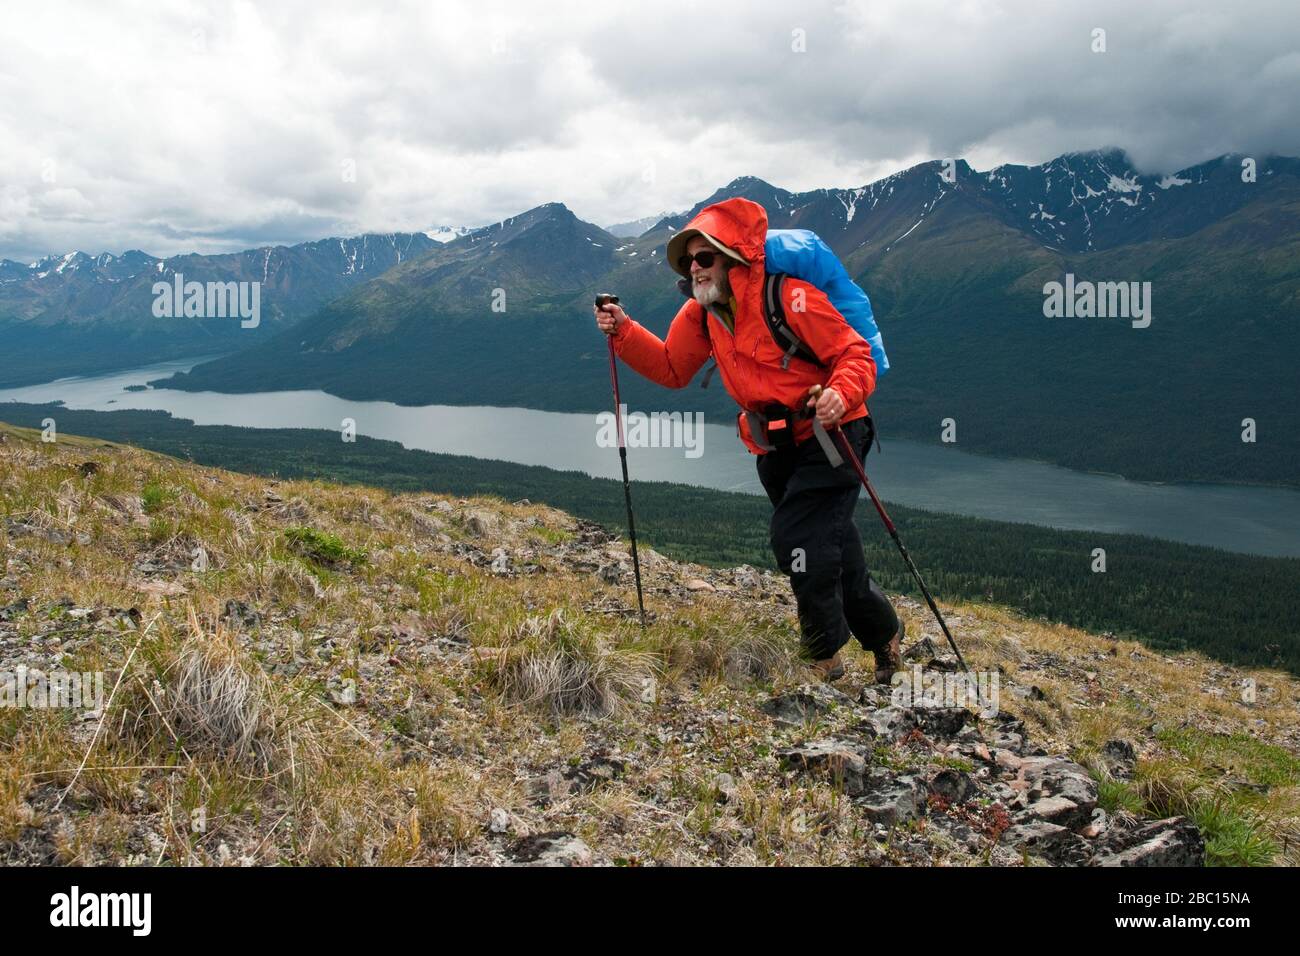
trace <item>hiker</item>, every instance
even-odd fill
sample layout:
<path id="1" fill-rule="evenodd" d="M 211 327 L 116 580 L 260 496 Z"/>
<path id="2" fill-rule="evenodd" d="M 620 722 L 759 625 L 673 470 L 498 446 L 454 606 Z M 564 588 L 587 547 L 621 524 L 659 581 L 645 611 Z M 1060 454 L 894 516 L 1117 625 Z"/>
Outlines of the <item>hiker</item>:
<path id="1" fill-rule="evenodd" d="M 787 275 L 779 296 L 790 329 L 820 361 L 823 368 L 778 345 L 766 321 L 764 250 L 768 216 L 761 205 L 738 197 L 707 206 L 667 243 L 668 264 L 688 281 L 691 298 L 678 310 L 664 341 L 629 317 L 617 303 L 594 309 L 597 326 L 611 337 L 618 355 L 636 372 L 666 387 L 684 388 L 712 354 L 726 391 L 739 403 L 738 434 L 757 457 L 758 476 L 774 507 L 769 540 L 780 569 L 789 576 L 797 604 L 803 651 L 823 680 L 835 680 L 844 673 L 840 652 L 851 634 L 875 656 L 875 680 L 886 684 L 901 667 L 902 621 L 866 568 L 860 535 L 851 519 L 861 488 L 853 468 L 834 451 L 826 430 L 839 425 L 859 461 L 867 453 L 875 430 L 864 402 L 875 386 L 876 367 L 869 347 L 817 287 Z M 823 386 L 815 401 L 808 396 L 813 385 Z"/>

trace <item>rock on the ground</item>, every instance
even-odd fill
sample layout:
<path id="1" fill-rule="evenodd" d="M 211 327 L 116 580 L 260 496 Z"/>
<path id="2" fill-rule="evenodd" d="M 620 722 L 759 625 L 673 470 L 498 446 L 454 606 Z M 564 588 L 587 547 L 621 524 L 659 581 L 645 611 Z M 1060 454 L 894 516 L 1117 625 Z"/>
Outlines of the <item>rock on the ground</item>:
<path id="1" fill-rule="evenodd" d="M 832 711 L 838 707 L 851 707 L 854 702 L 850 697 L 824 684 L 805 684 L 789 692 L 772 697 L 761 705 L 760 710 L 782 723 L 795 725 Z"/>
<path id="2" fill-rule="evenodd" d="M 529 797 L 535 802 L 542 805 L 548 805 L 563 799 L 570 795 L 573 785 L 559 770 L 552 770 L 546 774 L 529 780 L 526 786 Z"/>
<path id="3" fill-rule="evenodd" d="M 575 835 L 561 831 L 552 831 L 522 838 L 511 847 L 511 857 L 514 865 L 537 867 L 583 867 L 592 865 L 594 856 L 587 844 Z"/>
<path id="4" fill-rule="evenodd" d="M 914 818 L 924 812 L 926 789 L 923 783 L 911 775 L 899 775 L 881 768 L 875 768 L 869 772 L 863 783 L 862 791 L 853 802 L 869 821 L 890 827 Z"/>
<path id="5" fill-rule="evenodd" d="M 967 772 L 945 767 L 929 780 L 928 787 L 929 792 L 941 798 L 950 804 L 961 804 L 976 795 L 978 788 L 975 782 Z"/>
<path id="6" fill-rule="evenodd" d="M 1136 753 L 1133 745 L 1129 740 L 1113 739 L 1106 742 L 1103 746 L 1100 753 L 1102 761 L 1112 776 L 1119 778 L 1131 778 L 1136 765 Z"/>
<path id="7" fill-rule="evenodd" d="M 1150 823 L 1130 831 L 1113 831 L 1105 845 L 1091 861 L 1091 865 L 1100 866 L 1181 867 L 1205 865 L 1205 843 L 1197 827 L 1184 817 L 1174 817 Z"/>
<path id="8" fill-rule="evenodd" d="M 1064 826 L 1041 820 L 1029 820 L 1011 827 L 1002 834 L 1001 844 L 1017 849 L 1055 864 L 1080 865 L 1087 860 L 1088 849 L 1087 842 Z"/>
<path id="9" fill-rule="evenodd" d="M 1088 825 L 1097 804 L 1097 784 L 1084 768 L 1068 760 L 1048 756 L 1023 758 L 1012 787 L 1025 793 L 1028 803 L 1023 815 L 1031 818 L 1043 820 L 1072 829 Z"/>
<path id="10" fill-rule="evenodd" d="M 861 743 L 844 737 L 832 737 L 800 744 L 778 751 L 777 756 L 785 769 L 826 777 L 843 788 L 844 792 L 850 796 L 859 796 L 866 792 L 866 783 L 868 768 L 868 754 Z"/>
<path id="11" fill-rule="evenodd" d="M 893 741 L 902 737 L 918 726 L 917 709 L 888 706 L 867 713 L 863 729 L 872 736 L 888 741 Z"/>

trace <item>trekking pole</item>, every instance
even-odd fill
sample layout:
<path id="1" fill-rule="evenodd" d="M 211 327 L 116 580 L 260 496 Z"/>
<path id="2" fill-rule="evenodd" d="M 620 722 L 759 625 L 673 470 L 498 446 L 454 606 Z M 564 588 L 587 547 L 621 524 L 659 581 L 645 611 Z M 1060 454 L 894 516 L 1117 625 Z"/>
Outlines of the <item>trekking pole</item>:
<path id="1" fill-rule="evenodd" d="M 616 418 L 619 449 L 631 547 L 639 611 L 642 627 L 647 626 L 646 613 L 644 606 L 642 586 L 630 489 L 625 438 L 621 410 L 621 402 L 617 374 L 616 354 L 612 335 L 607 335 L 610 374 Z M 611 294 L 600 294 L 594 299 L 598 310 L 607 304 L 619 304 L 618 296 Z"/>
<path id="2" fill-rule="evenodd" d="M 888 532 L 897 546 L 910 572 L 922 591 L 929 606 L 937 620 L 963 671 L 970 671 L 940 611 L 920 573 L 910 556 L 895 527 L 869 480 L 862 464 L 854 453 L 846 437 L 839 426 L 835 426 L 831 431 L 839 448 L 845 457 L 852 465 L 860 481 L 866 489 Z M 822 391 L 822 385 L 813 385 L 809 392 L 810 399 L 819 397 Z"/>

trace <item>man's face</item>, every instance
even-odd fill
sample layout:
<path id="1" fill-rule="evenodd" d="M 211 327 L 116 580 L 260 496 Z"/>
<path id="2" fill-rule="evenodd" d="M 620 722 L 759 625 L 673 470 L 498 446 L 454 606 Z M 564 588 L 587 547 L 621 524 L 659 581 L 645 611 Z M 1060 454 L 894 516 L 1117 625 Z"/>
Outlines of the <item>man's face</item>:
<path id="1" fill-rule="evenodd" d="M 692 293 L 697 301 L 706 306 L 711 303 L 726 301 L 730 295 L 727 273 L 727 267 L 731 262 L 730 258 L 718 252 L 711 243 L 699 236 L 693 236 L 688 240 L 686 251 L 689 256 L 701 251 L 716 252 L 713 264 L 707 269 L 701 267 L 696 261 L 692 260 L 689 267 Z"/>

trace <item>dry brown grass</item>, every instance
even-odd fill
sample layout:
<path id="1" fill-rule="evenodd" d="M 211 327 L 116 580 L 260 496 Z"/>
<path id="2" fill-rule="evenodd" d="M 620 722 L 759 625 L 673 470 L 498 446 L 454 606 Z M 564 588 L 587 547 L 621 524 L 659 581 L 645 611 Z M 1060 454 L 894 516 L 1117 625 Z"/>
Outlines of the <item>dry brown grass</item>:
<path id="1" fill-rule="evenodd" d="M 269 679 L 223 627 L 210 631 L 201 626 L 192 605 L 188 617 L 189 635 L 159 665 L 152 690 L 141 677 L 140 693 L 149 704 L 137 720 L 147 725 L 153 734 L 165 733 L 184 752 L 249 764 L 267 772 L 279 763 L 286 745 L 278 711 L 282 710 Z"/>
<path id="2" fill-rule="evenodd" d="M 636 647 L 631 634 L 605 634 L 561 608 L 547 614 L 528 617 L 504 638 L 504 646 L 494 653 L 482 655 L 492 679 L 508 700 L 560 716 L 604 717 L 625 715 L 634 701 L 655 684 L 655 656 Z"/>
<path id="3" fill-rule="evenodd" d="M 798 864 L 871 862 L 875 849 L 831 790 L 779 773 L 769 752 L 805 729 L 777 730 L 755 708 L 773 691 L 808 679 L 799 660 L 793 609 L 744 591 L 680 594 L 672 588 L 709 570 L 647 560 L 647 592 L 659 620 L 646 630 L 609 609 L 627 601 L 625 591 L 567 567 L 576 524 L 554 509 L 478 498 L 440 512 L 432 497 L 258 478 L 198 468 L 142 451 L 64 436 L 47 446 L 31 433 L 0 426 L 0 511 L 73 536 L 67 545 L 0 533 L 0 560 L 36 609 L 16 622 L 17 647 L 40 637 L 71 666 L 118 674 L 140 633 L 103 620 L 49 621 L 45 609 L 62 598 L 99 611 L 134 606 L 157 623 L 129 670 L 84 772 L 72 783 L 95 726 L 57 713 L 0 713 L 0 850 L 16 859 L 59 862 L 409 864 L 500 861 L 507 837 L 558 829 L 580 834 L 605 858 L 638 862 Z M 1295 828 L 1298 798 L 1281 753 L 1300 753 L 1297 681 L 1266 669 L 1227 668 L 1196 655 L 1167 655 L 977 604 L 944 605 L 971 666 L 1004 672 L 1003 706 L 1027 720 L 1034 741 L 1092 764 L 1105 741 L 1120 736 L 1138 744 L 1141 774 L 1131 787 L 1146 805 L 1198 811 L 1243 791 L 1227 782 L 1268 771 L 1272 784 L 1251 803 L 1278 844 Z M 527 782 L 550 771 L 570 773 L 603 753 L 626 765 L 616 778 L 541 805 Z M 307 525 L 367 554 L 364 566 L 322 567 L 285 547 L 285 529 Z M 546 574 L 496 575 L 486 560 L 496 545 L 547 565 Z M 245 601 L 263 617 L 257 627 L 219 620 L 227 599 Z M 845 690 L 854 693 L 870 669 L 870 657 L 850 648 Z M 939 636 L 923 608 L 904 606 L 910 637 Z M 1261 687 L 1257 703 L 1244 705 L 1233 684 L 1250 675 Z M 1007 692 L 1012 683 L 1039 686 L 1045 699 L 1025 702 Z M 328 693 L 342 681 L 355 682 L 357 701 L 336 704 Z M 494 835 L 486 826 L 494 807 L 510 817 L 510 834 Z M 494 530 L 482 539 L 464 516 L 487 513 Z M 192 571 L 189 556 L 201 546 L 210 558 L 208 572 Z M 724 802 L 715 783 L 722 772 L 734 777 L 735 792 Z M 1254 736 L 1276 748 L 1255 754 L 1239 742 Z M 1185 729 L 1186 739 L 1153 732 L 1152 725 Z M 207 814 L 203 833 L 189 826 L 196 809 Z M 100 468 L 86 479 L 78 468 L 89 459 Z M 143 560 L 177 567 L 141 571 Z M 71 785 L 65 807 L 53 803 Z"/>

